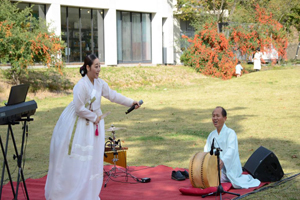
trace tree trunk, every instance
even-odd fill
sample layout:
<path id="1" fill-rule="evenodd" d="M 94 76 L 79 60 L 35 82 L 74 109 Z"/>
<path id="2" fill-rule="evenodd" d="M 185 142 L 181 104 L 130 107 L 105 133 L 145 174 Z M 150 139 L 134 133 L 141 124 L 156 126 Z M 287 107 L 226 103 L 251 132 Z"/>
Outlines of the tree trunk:
<path id="1" fill-rule="evenodd" d="M 217 21 L 220 22 L 220 21 L 221 9 L 222 11 L 222 16 L 223 14 L 223 10 L 224 0 L 222 0 L 220 8 L 218 12 Z"/>
<path id="2" fill-rule="evenodd" d="M 234 0 L 234 2 L 228 17 L 230 20 L 230 16 L 232 16 L 235 10 L 237 1 L 240 1 L 238 0 Z"/>

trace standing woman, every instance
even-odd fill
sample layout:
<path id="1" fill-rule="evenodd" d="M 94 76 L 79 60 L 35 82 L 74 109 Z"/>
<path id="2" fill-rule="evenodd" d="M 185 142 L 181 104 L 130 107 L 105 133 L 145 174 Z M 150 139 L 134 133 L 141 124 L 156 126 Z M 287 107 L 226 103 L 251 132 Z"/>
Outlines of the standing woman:
<path id="1" fill-rule="evenodd" d="M 103 159 L 105 144 L 105 137 L 104 120 L 98 117 L 102 115 L 101 106 L 101 97 L 103 96 L 113 102 L 129 107 L 136 104 L 135 109 L 140 107 L 138 102 L 124 96 L 109 88 L 108 84 L 103 80 L 98 78 L 101 66 L 98 58 L 93 54 L 86 56 L 84 61 L 84 65 L 80 68 L 80 72 L 83 77 L 74 87 L 73 92 L 73 100 L 65 109 L 62 113 L 54 129 L 51 141 L 50 149 L 49 168 L 45 189 L 45 196 L 47 200 L 100 200 L 99 196 L 103 181 Z"/>
<path id="2" fill-rule="evenodd" d="M 257 48 L 255 53 L 254 56 L 254 69 L 257 71 L 261 70 L 261 63 L 262 53 L 260 52 L 260 48 Z"/>

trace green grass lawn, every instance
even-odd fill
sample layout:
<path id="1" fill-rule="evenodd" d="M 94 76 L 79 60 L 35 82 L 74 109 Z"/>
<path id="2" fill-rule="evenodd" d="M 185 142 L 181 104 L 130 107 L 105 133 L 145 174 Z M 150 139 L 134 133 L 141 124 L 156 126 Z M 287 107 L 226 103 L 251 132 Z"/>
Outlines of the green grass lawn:
<path id="1" fill-rule="evenodd" d="M 243 166 L 252 153 L 260 146 L 264 146 L 276 154 L 285 173 L 300 173 L 300 125 L 299 121 L 300 93 L 300 68 L 294 66 L 278 67 L 264 66 L 262 71 L 246 74 L 239 78 L 234 78 L 225 81 L 201 75 L 195 72 L 191 68 L 179 66 L 158 66 L 156 67 L 103 67 L 100 76 L 114 89 L 123 94 L 136 100 L 143 99 L 144 103 L 140 109 L 125 116 L 125 112 L 128 108 L 112 103 L 103 98 L 101 107 L 103 112 L 111 111 L 112 113 L 105 120 L 105 128 L 109 128 L 112 123 L 117 127 L 126 127 L 126 130 L 116 131 L 116 137 L 121 139 L 123 145 L 129 148 L 127 155 L 127 162 L 129 166 L 145 166 L 168 165 L 166 166 L 188 168 L 190 159 L 195 153 L 203 150 L 207 136 L 214 128 L 211 121 L 211 113 L 216 106 L 223 106 L 228 111 L 227 126 L 235 130 L 238 137 L 240 158 Z M 25 177 L 37 178 L 46 175 L 48 166 L 49 146 L 53 129 L 62 111 L 72 100 L 72 94 L 58 94 L 49 93 L 50 95 L 29 94 L 28 100 L 34 99 L 39 106 L 29 126 L 29 134 L 26 151 Z M 298 193 L 300 177 L 279 187 L 247 197 L 249 199 L 300 199 Z M 65 73 L 74 83 L 81 79 L 77 69 L 65 69 Z M 17 141 L 21 139 L 21 127 L 17 124 L 14 128 Z M 0 131 L 2 139 L 6 138 L 6 127 L 1 126 Z M 13 172 L 13 178 L 17 175 L 14 164 L 10 164 Z M 9 161 L 13 163 L 12 157 L 12 149 L 10 149 Z M 252 69 L 253 65 L 242 65 L 247 69 Z M 111 136 L 111 132 L 106 132 L 107 137 Z M 0 160 L 4 160 L 1 153 Z M 0 88 L 0 93 L 4 91 Z"/>

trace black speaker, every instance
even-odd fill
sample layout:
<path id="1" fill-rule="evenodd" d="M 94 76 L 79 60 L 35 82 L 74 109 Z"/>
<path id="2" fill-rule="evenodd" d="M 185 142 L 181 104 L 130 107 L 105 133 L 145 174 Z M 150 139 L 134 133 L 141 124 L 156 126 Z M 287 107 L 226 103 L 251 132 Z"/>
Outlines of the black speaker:
<path id="1" fill-rule="evenodd" d="M 250 173 L 253 177 L 258 179 L 262 182 L 273 182 L 278 181 L 283 177 L 284 173 L 276 155 L 271 151 L 262 146 L 260 146 L 250 157 L 246 163 L 244 167 L 244 169 Z"/>

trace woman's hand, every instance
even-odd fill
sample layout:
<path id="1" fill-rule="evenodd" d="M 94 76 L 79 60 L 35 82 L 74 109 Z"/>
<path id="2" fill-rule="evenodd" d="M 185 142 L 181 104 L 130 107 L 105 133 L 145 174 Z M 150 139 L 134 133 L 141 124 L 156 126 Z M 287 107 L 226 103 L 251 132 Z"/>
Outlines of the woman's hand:
<path id="1" fill-rule="evenodd" d="M 95 120 L 94 124 L 99 124 L 99 123 L 101 119 L 100 115 L 98 118 L 97 116 L 96 122 Z"/>
<path id="2" fill-rule="evenodd" d="M 223 161 L 220 159 L 219 162 L 220 169 L 222 169 L 224 165 Z"/>
<path id="3" fill-rule="evenodd" d="M 140 105 L 137 101 L 134 100 L 132 105 L 135 105 L 135 109 L 137 109 L 141 106 Z"/>

